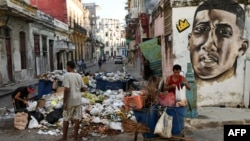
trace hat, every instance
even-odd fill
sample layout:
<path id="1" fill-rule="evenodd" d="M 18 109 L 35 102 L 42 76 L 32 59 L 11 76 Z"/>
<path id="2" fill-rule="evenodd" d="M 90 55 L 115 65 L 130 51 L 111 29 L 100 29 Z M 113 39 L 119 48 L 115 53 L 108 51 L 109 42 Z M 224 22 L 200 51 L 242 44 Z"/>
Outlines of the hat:
<path id="1" fill-rule="evenodd" d="M 35 91 L 35 85 L 29 85 L 28 88 L 28 92 L 30 93 L 34 93 Z"/>

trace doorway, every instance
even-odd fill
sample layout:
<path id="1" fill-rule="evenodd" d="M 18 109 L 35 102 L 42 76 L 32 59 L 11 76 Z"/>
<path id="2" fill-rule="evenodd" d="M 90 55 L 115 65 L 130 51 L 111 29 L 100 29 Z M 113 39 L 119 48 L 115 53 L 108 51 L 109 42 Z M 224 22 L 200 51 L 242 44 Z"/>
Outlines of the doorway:
<path id="1" fill-rule="evenodd" d="M 6 49 L 7 61 L 7 65 L 8 73 L 9 81 L 13 81 L 13 77 L 12 70 L 13 72 L 12 64 L 12 60 L 11 45 L 11 39 L 7 37 L 5 39 Z"/>
<path id="2" fill-rule="evenodd" d="M 54 59 L 54 54 L 53 56 L 54 52 L 53 47 L 54 41 L 53 40 L 49 40 L 49 51 L 50 65 L 50 71 L 52 72 L 54 69 L 54 64 L 53 59 L 54 61 L 53 57 Z"/>
<path id="3" fill-rule="evenodd" d="M 4 32 L 5 36 L 5 45 L 6 49 L 7 61 L 7 66 L 9 81 L 13 81 L 13 72 L 12 63 L 13 65 L 12 60 L 12 53 L 11 42 L 10 33 L 10 29 L 7 27 L 6 27 Z"/>

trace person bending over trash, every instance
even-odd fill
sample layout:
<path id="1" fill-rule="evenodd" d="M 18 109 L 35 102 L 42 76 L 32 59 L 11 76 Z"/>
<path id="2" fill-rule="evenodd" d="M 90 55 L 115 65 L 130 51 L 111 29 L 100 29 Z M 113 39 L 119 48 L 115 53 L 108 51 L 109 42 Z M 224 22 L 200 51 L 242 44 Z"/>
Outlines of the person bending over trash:
<path id="1" fill-rule="evenodd" d="M 35 85 L 30 85 L 28 86 L 18 87 L 14 92 L 12 95 L 13 107 L 14 105 L 15 112 L 21 110 L 25 110 L 27 108 L 28 104 L 28 98 L 29 94 L 33 94 L 35 91 Z"/>

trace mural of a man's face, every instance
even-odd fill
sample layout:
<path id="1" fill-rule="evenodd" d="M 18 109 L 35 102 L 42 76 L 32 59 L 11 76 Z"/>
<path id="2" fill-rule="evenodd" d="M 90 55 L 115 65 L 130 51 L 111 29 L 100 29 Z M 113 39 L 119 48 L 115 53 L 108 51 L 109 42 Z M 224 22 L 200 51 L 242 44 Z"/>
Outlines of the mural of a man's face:
<path id="1" fill-rule="evenodd" d="M 202 79 L 211 79 L 221 75 L 229 71 L 235 70 L 237 57 L 243 55 L 247 49 L 248 43 L 245 39 L 244 41 L 242 37 L 243 32 L 236 23 L 236 15 L 232 13 L 223 10 L 215 9 L 210 10 L 204 10 L 197 12 L 196 16 L 194 20 L 192 32 L 189 37 L 189 44 L 190 56 L 194 71 L 197 76 Z"/>

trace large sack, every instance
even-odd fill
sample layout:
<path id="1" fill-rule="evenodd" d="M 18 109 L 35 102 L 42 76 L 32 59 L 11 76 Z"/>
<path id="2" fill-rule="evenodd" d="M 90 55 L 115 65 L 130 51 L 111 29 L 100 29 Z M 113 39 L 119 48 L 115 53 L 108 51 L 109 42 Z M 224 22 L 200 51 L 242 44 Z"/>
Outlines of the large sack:
<path id="1" fill-rule="evenodd" d="M 14 127 L 19 130 L 23 130 L 26 129 L 28 122 L 28 113 L 22 112 L 17 112 L 14 119 Z"/>
<path id="2" fill-rule="evenodd" d="M 172 136 L 172 132 L 171 134 L 172 128 L 173 117 L 169 115 L 166 113 L 166 109 L 165 109 L 159 120 L 157 122 L 154 132 L 154 134 L 157 134 L 163 138 L 171 138 Z"/>

